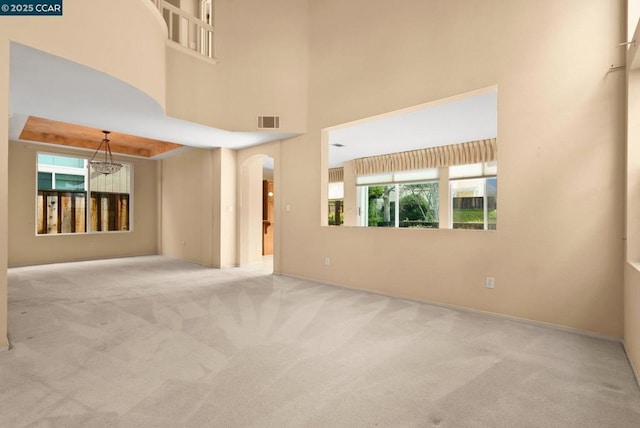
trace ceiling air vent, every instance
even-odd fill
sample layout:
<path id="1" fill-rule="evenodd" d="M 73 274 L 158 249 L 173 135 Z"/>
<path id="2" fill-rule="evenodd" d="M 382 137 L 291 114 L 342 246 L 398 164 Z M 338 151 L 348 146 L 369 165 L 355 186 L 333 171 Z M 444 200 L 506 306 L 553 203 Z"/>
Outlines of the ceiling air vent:
<path id="1" fill-rule="evenodd" d="M 258 116 L 258 129 L 279 129 L 280 127 L 280 116 Z"/>

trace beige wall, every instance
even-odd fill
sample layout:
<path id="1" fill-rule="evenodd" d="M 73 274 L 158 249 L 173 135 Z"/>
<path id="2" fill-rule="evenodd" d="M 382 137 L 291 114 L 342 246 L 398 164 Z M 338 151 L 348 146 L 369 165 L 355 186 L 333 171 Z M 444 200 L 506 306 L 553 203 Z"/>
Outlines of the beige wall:
<path id="1" fill-rule="evenodd" d="M 192 149 L 166 159 L 162 160 L 162 229 L 162 254 L 185 259 L 210 267 L 227 267 L 236 265 L 236 199 L 235 188 L 236 166 L 235 152 L 227 149 Z"/>
<path id="2" fill-rule="evenodd" d="M 213 264 L 212 257 L 213 245 L 212 241 L 213 231 L 213 173 L 212 152 L 207 150 L 193 149 L 163 160 L 162 161 L 162 254 L 189 260 L 208 266 Z"/>
<path id="3" fill-rule="evenodd" d="M 8 134 L 8 120 L 0 120 L 0 350 L 8 349 L 7 328 L 7 274 L 8 252 Z M 9 41 L 0 39 L 0 94 L 9 94 Z M 7 118 L 9 114 L 9 106 L 7 96 L 0 96 L 0 118 Z"/>
<path id="4" fill-rule="evenodd" d="M 638 377 L 640 368 L 640 226 L 637 220 L 640 215 L 640 203 L 638 195 L 640 194 L 640 122 L 638 118 L 640 114 L 640 65 L 638 59 L 638 49 L 636 45 L 627 52 L 627 119 L 626 200 L 626 254 L 625 273 L 624 306 L 624 339 L 629 359 Z M 637 16 L 632 25 L 631 33 L 636 29 Z M 634 32 L 636 37 L 640 36 L 640 28 Z M 632 4 L 638 2 L 628 2 L 631 9 Z M 629 10 L 629 16 L 633 14 L 633 10 Z"/>
<path id="5" fill-rule="evenodd" d="M 262 257 L 262 184 L 263 156 L 257 155 L 243 162 L 240 167 L 241 181 L 240 216 L 240 241 L 242 244 L 240 248 L 240 265 L 245 265 L 260 262 Z"/>
<path id="6" fill-rule="evenodd" d="M 165 101 L 165 74 L 166 26 L 159 13 L 149 0 L 115 0 L 103 1 L 65 0 L 63 17 L 18 17 L 6 16 L 0 17 L 0 41 L 5 42 L 9 40 L 21 43 L 90 67 L 106 73 L 130 84 L 150 96 L 159 104 L 164 107 Z M 117 23 L 117 31 L 114 31 L 114 23 Z"/>
<path id="7" fill-rule="evenodd" d="M 162 253 L 208 265 L 231 261 L 242 249 L 222 243 L 236 234 L 242 215 L 231 187 L 215 185 L 236 175 L 239 193 L 243 187 L 239 166 L 254 154 L 267 154 L 275 158 L 275 271 L 391 294 L 458 305 L 615 336 L 623 335 L 623 147 L 624 73 L 607 73 L 609 65 L 623 62 L 618 43 L 626 38 L 623 0 L 460 1 L 456 2 L 409 0 L 392 4 L 378 0 L 277 0 L 217 0 L 215 67 L 169 49 L 166 68 L 170 76 L 190 76 L 167 81 L 167 111 L 171 115 L 231 130 L 254 130 L 257 114 L 282 114 L 285 131 L 310 131 L 301 137 L 233 153 L 193 150 L 162 161 Z M 498 232 L 320 227 L 321 166 L 320 129 L 496 84 L 498 88 L 499 200 Z M 141 89 L 163 105 L 165 92 L 164 37 L 158 14 L 149 13 L 150 1 L 113 0 L 109 2 L 66 1 L 63 19 L 0 18 L 0 93 L 7 93 L 8 40 L 15 40 L 108 73 Z M 6 121 L 0 121 L 0 346 L 6 342 L 6 306 L 7 188 L 15 183 L 5 175 L 8 152 Z M 625 308 L 627 324 L 637 324 L 639 282 L 629 275 Z M 26 232 L 34 199 L 11 205 L 11 216 Z M 625 342 L 638 362 L 640 335 L 632 326 L 625 329 Z M 12 143 L 11 156 L 21 159 L 17 166 L 36 164 L 26 148 Z M 496 289 L 484 289 L 484 277 L 496 277 Z M 0 96 L 0 116 L 8 113 L 8 99 Z M 105 235 L 107 249 L 117 243 Z M 156 188 L 149 184 L 149 193 L 156 196 Z M 81 237 L 42 237 L 50 240 Z M 109 28 L 117 20 L 119 32 Z M 15 247 L 10 236 L 11 259 Z"/>
<path id="8" fill-rule="evenodd" d="M 627 37 L 626 41 L 630 41 L 634 40 L 633 36 L 637 25 L 640 18 L 640 1 L 636 0 L 627 0 Z"/>
<path id="9" fill-rule="evenodd" d="M 359 194 L 356 184 L 353 168 L 353 162 L 348 161 L 343 164 L 344 179 L 343 183 L 344 191 L 344 226 L 357 226 L 361 224 L 361 213 L 358 209 L 359 202 L 358 198 Z M 323 219 L 327 217 L 324 215 Z"/>
<path id="10" fill-rule="evenodd" d="M 153 10 L 152 3 L 146 0 L 112 0 L 108 2 L 89 2 L 82 0 L 67 0 L 64 5 L 64 17 L 20 17 L 6 16 L 0 17 L 0 117 L 7 118 L 9 113 L 8 87 L 9 77 L 9 41 L 16 41 L 91 67 L 114 76 L 142 90 L 163 106 L 165 101 L 165 69 L 166 29 L 158 12 Z M 8 258 L 8 190 L 9 184 L 7 163 L 9 155 L 7 120 L 0 120 L 0 348 L 6 346 L 7 294 L 6 269 Z M 118 22 L 118 31 L 113 31 L 113 22 Z"/>
<path id="11" fill-rule="evenodd" d="M 237 205 L 237 152 L 231 150 L 221 149 L 221 172 L 220 179 L 221 187 L 220 226 L 221 230 L 220 235 L 220 267 L 229 267 L 239 265 L 236 258 L 237 248 L 237 219 L 236 215 Z"/>
<path id="12" fill-rule="evenodd" d="M 9 205 L 11 209 L 9 213 L 9 245 L 8 262 L 10 266 L 17 266 L 91 259 L 152 254 L 157 254 L 157 222 L 156 161 L 133 158 L 121 158 L 122 161 L 132 164 L 133 170 L 132 217 L 132 230 L 128 232 L 77 234 L 59 235 L 35 235 L 35 201 L 37 152 L 81 156 L 89 154 L 85 151 L 66 150 L 47 145 L 39 145 L 20 142 L 11 142 L 9 152 Z"/>
<path id="13" fill-rule="evenodd" d="M 640 265 L 637 263 L 626 265 L 625 278 L 624 303 L 624 341 L 628 356 L 636 375 L 636 377 L 640 382 Z"/>
<path id="14" fill-rule="evenodd" d="M 215 179 L 214 202 L 214 215 L 216 219 L 214 229 L 214 240 L 216 244 L 214 259 L 214 265 L 217 267 L 232 267 L 237 265 L 236 254 L 236 211 L 237 207 L 236 200 L 236 151 L 225 149 L 216 149 L 214 152 L 214 161 L 215 167 L 219 172 Z"/>
<path id="15" fill-rule="evenodd" d="M 446 303 L 620 337 L 622 333 L 623 144 L 624 73 L 607 73 L 609 66 L 624 61 L 616 44 L 625 37 L 623 1 L 463 1 L 459 2 L 405 1 L 390 5 L 380 0 L 363 1 L 311 0 L 309 123 L 309 134 L 282 143 L 281 194 L 293 207 L 281 223 L 281 272 L 391 294 Z M 498 87 L 499 202 L 498 231 L 409 230 L 320 227 L 320 129 L 493 85 Z M 497 279 L 493 291 L 483 287 L 486 275 Z M 331 257 L 331 266 L 324 266 L 324 257 Z"/>
<path id="16" fill-rule="evenodd" d="M 167 74 L 175 77 L 167 80 L 167 111 L 169 115 L 224 129 L 236 131 L 256 131 L 257 115 L 281 115 L 281 130 L 289 132 L 304 132 L 306 127 L 307 83 L 307 2 L 298 0 L 279 0 L 266 2 L 262 0 L 215 0 L 215 56 L 218 62 L 212 65 L 173 49 L 167 50 Z"/>

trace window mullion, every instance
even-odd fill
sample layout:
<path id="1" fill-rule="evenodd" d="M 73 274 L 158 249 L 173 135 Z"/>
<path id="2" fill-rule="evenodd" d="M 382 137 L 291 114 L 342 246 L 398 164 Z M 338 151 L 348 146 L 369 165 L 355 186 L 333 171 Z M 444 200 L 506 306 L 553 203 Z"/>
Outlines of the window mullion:
<path id="1" fill-rule="evenodd" d="M 394 225 L 397 229 L 399 226 L 399 216 L 400 218 L 399 211 L 399 184 L 397 183 L 396 182 L 394 190 L 395 194 L 395 199 L 394 204 L 395 202 L 395 212 Z"/>
<path id="2" fill-rule="evenodd" d="M 363 186 L 362 188 L 360 201 L 361 205 L 361 224 L 366 227 L 369 227 L 369 209 L 368 204 L 369 186 Z"/>
<path id="3" fill-rule="evenodd" d="M 488 230 L 488 208 L 487 187 L 487 180 L 486 178 L 482 181 L 484 182 L 483 201 L 484 224 L 484 230 Z"/>
<path id="4" fill-rule="evenodd" d="M 90 219 L 91 210 L 90 212 L 91 206 L 91 179 L 90 181 L 91 175 L 90 166 L 88 162 L 85 161 L 86 171 L 86 176 L 85 180 L 87 192 L 85 207 L 85 232 L 87 233 L 91 232 L 90 227 L 91 229 L 91 217 Z"/>

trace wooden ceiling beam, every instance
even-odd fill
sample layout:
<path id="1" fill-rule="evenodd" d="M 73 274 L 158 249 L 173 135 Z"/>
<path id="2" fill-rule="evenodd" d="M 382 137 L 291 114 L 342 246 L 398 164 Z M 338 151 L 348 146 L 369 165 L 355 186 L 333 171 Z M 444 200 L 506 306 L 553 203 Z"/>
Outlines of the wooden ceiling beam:
<path id="1" fill-rule="evenodd" d="M 96 150 L 104 137 L 103 130 L 30 116 L 27 121 L 19 137 L 23 140 L 59 145 L 87 149 Z M 134 136 L 127 134 L 113 132 L 109 134 L 111 152 L 116 153 L 144 157 L 148 158 L 180 148 L 182 145 L 163 141 Z"/>

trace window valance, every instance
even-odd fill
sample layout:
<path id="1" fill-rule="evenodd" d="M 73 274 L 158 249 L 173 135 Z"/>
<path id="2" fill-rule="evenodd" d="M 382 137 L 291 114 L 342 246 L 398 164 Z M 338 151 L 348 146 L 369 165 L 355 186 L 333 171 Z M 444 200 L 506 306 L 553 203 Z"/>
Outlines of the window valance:
<path id="1" fill-rule="evenodd" d="M 344 180 L 344 169 L 343 167 L 340 167 L 336 168 L 330 168 L 328 172 L 329 172 L 329 176 L 328 178 L 330 183 L 339 182 L 343 182 Z"/>
<path id="2" fill-rule="evenodd" d="M 392 172 L 433 168 L 493 161 L 497 159 L 497 140 L 492 138 L 450 145 L 415 150 L 355 159 L 353 162 L 355 175 L 357 176 Z M 329 181 L 331 182 L 331 171 Z"/>

